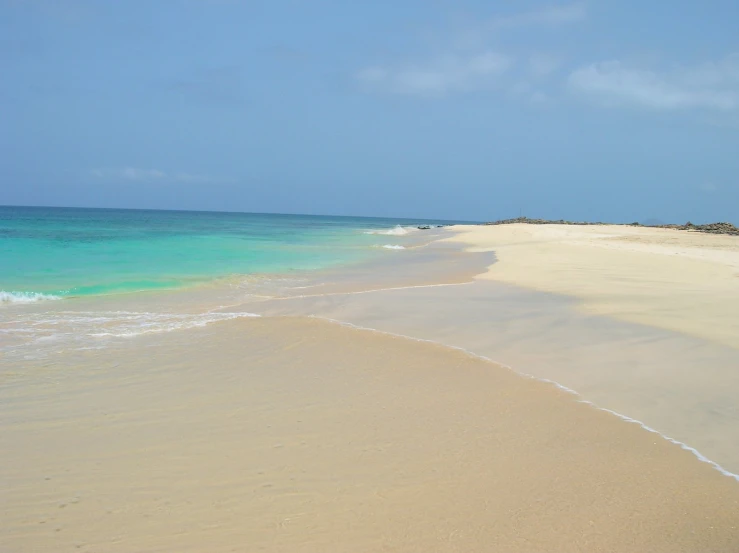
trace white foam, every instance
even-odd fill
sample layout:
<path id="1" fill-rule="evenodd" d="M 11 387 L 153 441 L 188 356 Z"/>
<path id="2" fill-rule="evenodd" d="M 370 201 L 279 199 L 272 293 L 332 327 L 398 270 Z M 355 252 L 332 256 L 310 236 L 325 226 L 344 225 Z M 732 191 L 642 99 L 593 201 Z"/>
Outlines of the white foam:
<path id="1" fill-rule="evenodd" d="M 258 314 L 245 312 L 219 313 L 210 312 L 196 315 L 188 314 L 141 313 L 127 314 L 123 321 L 111 320 L 118 324 L 116 328 L 106 332 L 92 332 L 87 335 L 95 338 L 110 337 L 117 337 L 128 338 L 153 333 L 157 333 L 203 327 L 213 323 L 241 318 L 260 317 Z"/>
<path id="2" fill-rule="evenodd" d="M 54 295 L 30 292 L 8 292 L 0 289 L 0 304 L 24 304 L 50 300 L 58 300 L 63 297 Z"/>
<path id="3" fill-rule="evenodd" d="M 374 230 L 366 231 L 365 234 L 378 235 L 383 235 L 400 236 L 405 235 L 415 229 L 411 227 L 405 227 L 398 225 L 392 229 L 386 230 Z"/>
<path id="4" fill-rule="evenodd" d="M 509 370 L 523 377 L 552 385 L 561 390 L 577 397 L 579 402 L 598 410 L 606 412 L 626 422 L 637 424 L 646 431 L 653 433 L 691 453 L 700 461 L 708 464 L 722 474 L 739 482 L 739 474 L 733 473 L 711 460 L 694 448 L 686 444 L 668 436 L 640 421 L 606 408 L 600 407 L 590 401 L 582 399 L 576 391 L 555 381 L 520 372 L 505 364 L 496 361 L 488 357 L 480 355 L 461 347 L 449 345 L 431 340 L 418 338 L 402 334 L 384 331 L 369 327 L 365 327 L 330 318 L 313 315 L 309 315 L 310 318 L 320 319 L 354 329 L 368 331 L 376 333 L 440 346 L 461 352 L 470 357 L 492 363 Z"/>
<path id="5" fill-rule="evenodd" d="M 383 245 L 382 248 L 392 250 L 403 250 L 406 248 L 405 247 L 401 245 L 397 245 L 387 244 L 385 245 Z"/>
<path id="6" fill-rule="evenodd" d="M 260 317 L 259 314 L 244 312 L 218 312 L 214 310 L 202 313 L 131 312 L 123 311 L 79 312 L 75 311 L 57 311 L 40 314 L 36 313 L 28 314 L 12 322 L 13 328 L 2 330 L 13 332 L 12 336 L 20 341 L 5 351 L 10 354 L 11 348 L 15 357 L 28 358 L 39 358 L 56 354 L 60 347 L 69 350 L 105 347 L 111 340 L 132 338 L 138 336 L 155 333 L 164 333 L 208 326 L 214 323 L 242 318 Z"/>

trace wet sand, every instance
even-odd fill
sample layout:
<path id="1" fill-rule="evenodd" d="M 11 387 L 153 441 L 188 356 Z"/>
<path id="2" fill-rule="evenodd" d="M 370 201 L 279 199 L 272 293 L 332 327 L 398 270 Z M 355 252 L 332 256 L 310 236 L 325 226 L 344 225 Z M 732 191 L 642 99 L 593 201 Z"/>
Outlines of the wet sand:
<path id="1" fill-rule="evenodd" d="M 302 297 L 290 295 L 241 307 L 266 315 L 309 315 L 461 348 L 513 368 L 520 373 L 554 381 L 578 393 L 583 399 L 639 421 L 691 447 L 734 474 L 739 474 L 739 406 L 734 398 L 739 397 L 739 349 L 726 345 L 727 335 L 714 340 L 653 325 L 634 323 L 621 317 L 594 313 L 588 306 L 588 297 L 550 293 L 498 280 L 497 275 L 506 274 L 505 263 L 517 264 L 515 249 L 507 262 L 489 242 L 477 247 L 458 240 L 459 230 L 456 226 L 447 235 L 450 241 L 431 242 L 423 255 L 444 257 L 450 245 L 477 250 L 469 261 L 478 263 L 479 275 L 456 280 L 445 274 L 436 287 L 393 287 L 364 294 L 345 294 L 339 289 Z M 639 290 L 642 295 L 661 287 L 663 295 L 679 296 L 679 289 L 659 285 L 660 271 L 640 275 L 645 263 L 627 269 L 618 265 L 622 259 L 617 256 L 606 264 L 598 264 L 579 276 L 576 262 L 568 276 L 576 290 L 594 272 L 600 273 L 592 285 L 599 284 L 602 296 L 622 297 L 626 290 Z M 720 291 L 699 280 L 692 285 L 717 300 L 691 311 L 691 319 L 709 330 Z M 693 244 L 734 238 L 723 236 L 702 236 L 680 231 L 667 231 L 670 241 Z M 528 272 L 528 280 L 544 280 L 550 269 L 543 260 L 540 265 Z M 505 227 L 462 227 L 463 238 L 469 232 L 486 234 Z M 414 264 L 419 251 L 405 252 L 401 263 Z M 621 287 L 613 272 L 633 271 Z M 536 255 L 528 251 L 525 263 L 536 263 Z M 739 317 L 723 312 L 732 327 Z M 555 282 L 560 276 L 561 264 L 553 270 Z M 657 253 L 647 256 L 658 264 L 662 261 Z M 657 320 L 660 314 L 658 304 L 652 304 Z M 650 303 L 644 299 L 644 313 L 649 313 Z M 730 306 L 736 296 L 728 295 L 726 303 Z M 603 227 L 583 227 L 587 233 Z M 581 252 L 578 263 L 588 256 Z M 688 279 L 695 271 L 679 278 Z M 549 246 L 536 243 L 538 249 Z"/>
<path id="2" fill-rule="evenodd" d="M 735 552 L 739 547 L 739 485 L 677 446 L 602 411 L 598 411 L 556 388 L 448 348 L 361 331 L 317 320 L 279 317 L 220 322 L 209 327 L 136 339 L 134 347 L 68 354 L 40 373 L 19 375 L 1 390 L 2 418 L 0 480 L 2 487 L 0 550 L 17 552 L 118 551 L 423 552 L 427 551 L 596 552 Z"/>
<path id="3" fill-rule="evenodd" d="M 661 329 L 583 313 L 572 299 L 489 281 L 420 288 L 401 288 L 361 294 L 333 294 L 266 301 L 247 308 L 269 316 L 307 315 L 350 323 L 357 326 L 430 341 L 464 349 L 510 367 L 520 373 L 556 382 L 578 393 L 581 398 L 644 423 L 665 435 L 689 445 L 733 473 L 739 474 L 739 407 L 735 398 L 739 397 L 739 351 L 713 342 Z"/>

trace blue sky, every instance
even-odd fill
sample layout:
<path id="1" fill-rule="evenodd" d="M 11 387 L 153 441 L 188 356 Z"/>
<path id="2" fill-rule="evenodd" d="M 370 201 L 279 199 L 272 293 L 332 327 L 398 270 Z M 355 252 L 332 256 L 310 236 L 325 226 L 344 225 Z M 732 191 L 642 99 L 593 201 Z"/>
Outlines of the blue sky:
<path id="1" fill-rule="evenodd" d="M 323 0 L 164 0 L 158 1 L 0 0 L 0 204 L 192 209 L 419 217 L 480 220 L 517 216 L 630 221 L 654 218 L 666 221 L 739 220 L 739 4 L 736 0 L 652 2 L 613 0 L 568 3 L 425 0 L 346 2 Z"/>

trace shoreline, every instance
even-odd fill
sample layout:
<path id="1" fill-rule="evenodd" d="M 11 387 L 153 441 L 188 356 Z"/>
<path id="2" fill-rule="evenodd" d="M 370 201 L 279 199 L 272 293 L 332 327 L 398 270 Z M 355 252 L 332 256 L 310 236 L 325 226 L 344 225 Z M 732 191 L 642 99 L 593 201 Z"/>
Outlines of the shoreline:
<path id="1" fill-rule="evenodd" d="M 570 552 L 576 543 L 590 550 L 632 551 L 692 552 L 701 547 L 728 553 L 739 545 L 732 523 L 739 515 L 739 477 L 700 445 L 653 424 L 649 416 L 629 418 L 641 404 L 607 400 L 613 387 L 598 378 L 616 375 L 626 383 L 638 375 L 613 372 L 633 355 L 646 367 L 663 361 L 682 373 L 683 350 L 716 358 L 716 347 L 599 316 L 580 316 L 571 300 L 488 280 L 482 277 L 505 261 L 488 250 L 475 253 L 455 238 L 466 229 L 442 229 L 434 240 L 420 232 L 403 244 L 419 243 L 384 260 L 316 272 L 304 283 L 265 283 L 264 295 L 232 296 L 229 290 L 140 298 L 126 304 L 130 310 L 182 310 L 184 303 L 223 318 L 200 327 L 110 340 L 103 350 L 69 349 L 46 361 L 20 361 L 12 381 L 0 381 L 3 428 L 0 444 L 14 455 L 0 474 L 11 495 L 13 533 L 0 534 L 0 542 L 35 544 L 34 551 L 162 549 L 225 551 L 246 540 L 269 551 L 365 551 L 532 550 Z M 119 309 L 125 305 L 118 301 L 80 302 L 79 309 Z M 699 418 L 687 436 L 698 435 L 717 421 Z M 691 409 L 670 415 L 679 425 L 691 421 Z M 719 420 L 718 435 L 731 435 L 734 428 Z M 671 531 L 675 526 L 692 529 L 689 536 Z M 727 348 L 725 363 L 736 360 Z"/>
<path id="2" fill-rule="evenodd" d="M 691 453 L 699 461 L 707 464 L 724 476 L 739 482 L 739 474 L 729 471 L 718 463 L 708 458 L 695 448 L 685 443 L 666 435 L 660 431 L 647 425 L 642 421 L 604 407 L 600 406 L 593 402 L 583 398 L 579 392 L 556 381 L 525 373 L 499 361 L 464 348 L 432 340 L 380 330 L 376 328 L 359 326 L 348 322 L 319 316 L 309 316 L 314 319 L 361 331 L 427 344 L 459 352 L 470 357 L 509 371 L 517 376 L 551 386 L 556 389 L 577 398 L 578 403 L 582 403 L 596 410 L 607 413 L 627 423 L 634 424 L 646 431 L 657 435 L 663 440 L 678 446 L 682 449 Z M 418 288 L 425 288 L 455 286 L 459 284 L 437 284 L 435 285 L 428 285 L 376 290 L 355 293 L 365 293 L 391 291 Z"/>
<path id="3" fill-rule="evenodd" d="M 239 544 L 270 551 L 456 551 L 485 550 L 570 552 L 575 546 L 591 551 L 692 552 L 701 548 L 729 553 L 738 544 L 734 525 L 739 511 L 739 486 L 676 445 L 581 402 L 562 390 L 449 347 L 398 338 L 299 317 L 266 317 L 218 323 L 210 327 L 137 340 L 140 348 L 158 360 L 156 365 L 129 348 L 98 353 L 92 365 L 80 365 L 82 353 L 59 358 L 78 369 L 61 379 L 38 381 L 3 398 L 5 427 L 0 439 L 9 455 L 0 473 L 7 490 L 7 525 L 0 541 L 21 551 L 229 551 Z M 50 404 L 45 396 L 53 389 L 57 400 Z M 51 437 L 56 455 L 46 455 Z"/>
<path id="4" fill-rule="evenodd" d="M 294 315 L 319 317 L 378 331 L 437 343 L 467 351 L 511 368 L 519 374 L 554 383 L 577 394 L 598 407 L 635 421 L 696 451 L 696 457 L 710 460 L 731 475 L 739 474 L 739 448 L 725 446 L 726 438 L 739 432 L 739 421 L 733 412 L 731 394 L 739 392 L 739 381 L 733 369 L 739 362 L 739 351 L 720 342 L 706 341 L 701 337 L 688 337 L 670 330 L 584 311 L 576 298 L 519 287 L 485 277 L 491 271 L 497 270 L 506 263 L 497 256 L 494 263 L 469 280 L 457 281 L 458 285 L 407 286 L 369 290 L 351 295 L 345 290 L 321 290 L 293 297 L 287 296 L 239 307 L 254 310 L 266 316 Z M 450 237 L 427 246 L 432 249 L 447 242 L 473 249 L 455 237 L 466 229 L 452 228 Z M 492 247 L 475 249 L 490 254 Z"/>

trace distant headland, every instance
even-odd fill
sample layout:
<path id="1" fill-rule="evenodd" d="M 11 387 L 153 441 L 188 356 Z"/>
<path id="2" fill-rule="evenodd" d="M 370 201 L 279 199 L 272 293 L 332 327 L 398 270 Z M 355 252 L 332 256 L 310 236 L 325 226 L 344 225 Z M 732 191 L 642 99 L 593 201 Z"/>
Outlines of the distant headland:
<path id="1" fill-rule="evenodd" d="M 718 222 L 701 225 L 697 225 L 690 222 L 683 224 L 669 224 L 647 225 L 636 222 L 631 223 L 622 223 L 617 225 L 626 226 L 657 228 L 663 228 L 679 230 L 694 231 L 715 234 L 722 234 L 739 236 L 739 228 L 728 222 Z M 542 225 L 547 224 L 574 225 L 610 225 L 615 223 L 592 222 L 560 220 L 534 219 L 526 217 L 499 220 L 483 223 L 485 225 L 528 224 Z"/>

